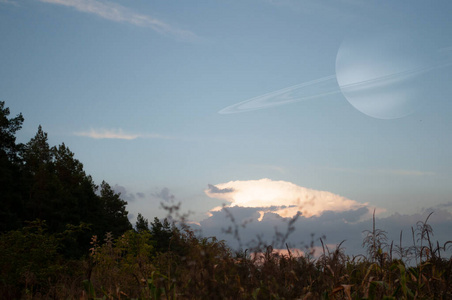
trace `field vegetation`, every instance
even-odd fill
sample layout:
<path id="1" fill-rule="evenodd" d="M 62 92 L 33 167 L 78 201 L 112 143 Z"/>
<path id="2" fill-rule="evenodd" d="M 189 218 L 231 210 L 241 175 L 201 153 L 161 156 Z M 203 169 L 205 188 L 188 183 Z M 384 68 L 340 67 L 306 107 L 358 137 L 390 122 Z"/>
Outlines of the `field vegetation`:
<path id="1" fill-rule="evenodd" d="M 286 233 L 279 233 L 276 245 L 259 244 L 254 247 L 237 251 L 228 247 L 225 242 L 212 237 L 201 237 L 186 224 L 184 215 L 179 215 L 179 205 L 167 205 L 168 218 L 162 220 L 155 218 L 151 223 L 139 213 L 135 227 L 128 221 L 125 201 L 105 182 L 98 187 L 85 172 L 82 165 L 64 144 L 54 147 L 48 146 L 46 133 L 39 127 L 36 136 L 26 144 L 16 144 L 15 132 L 20 129 L 23 121 L 22 114 L 9 119 L 9 109 L 0 101 L 0 193 L 1 197 L 0 224 L 0 294 L 2 299 L 452 299 L 452 257 L 446 255 L 452 247 L 452 241 L 441 244 L 433 240 L 433 229 L 429 224 L 430 215 L 412 226 L 412 244 L 407 246 L 388 240 L 386 232 L 379 229 L 374 218 L 369 230 L 364 230 L 363 248 L 367 255 L 350 256 L 346 254 L 342 242 L 331 250 L 321 238 L 314 240 L 300 252 L 296 252 L 285 242 L 289 234 L 296 235 L 292 226 L 296 219 L 291 220 Z M 233 224 L 229 233 L 237 236 L 237 226 Z M 285 254 L 272 247 L 286 246 Z"/>

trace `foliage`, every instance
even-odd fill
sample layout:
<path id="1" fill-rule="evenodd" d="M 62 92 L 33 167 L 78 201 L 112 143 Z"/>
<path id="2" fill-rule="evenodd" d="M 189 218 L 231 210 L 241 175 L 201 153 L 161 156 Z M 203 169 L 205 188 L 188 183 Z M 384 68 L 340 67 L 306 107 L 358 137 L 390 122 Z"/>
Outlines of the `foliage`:
<path id="1" fill-rule="evenodd" d="M 391 253 L 370 252 L 376 257 L 350 257 L 345 254 L 341 243 L 331 250 L 324 244 L 323 253 L 316 259 L 311 256 L 294 255 L 288 248 L 288 255 L 283 255 L 269 246 L 259 249 L 254 249 L 251 254 L 246 250 L 238 253 L 230 250 L 223 241 L 219 241 L 214 237 L 206 238 L 198 237 L 190 230 L 174 231 L 170 241 L 185 250 L 180 253 L 170 247 L 167 251 L 162 253 L 149 250 L 153 254 L 144 260 L 135 252 L 127 257 L 128 261 L 142 262 L 124 264 L 124 243 L 107 241 L 102 246 L 98 246 L 97 262 L 94 268 L 101 270 L 96 276 L 114 283 L 114 286 L 106 281 L 92 280 L 92 286 L 97 295 L 101 294 L 109 298 L 118 298 L 123 297 L 149 299 L 332 299 L 446 299 L 452 296 L 451 259 L 434 259 L 431 255 L 422 260 L 422 264 L 411 266 L 401 259 L 391 259 Z M 154 237 L 144 230 L 133 235 L 144 236 L 152 241 Z M 129 274 L 135 274 L 140 280 L 132 280 Z M 125 268 L 132 265 L 136 266 L 131 269 Z M 435 249 L 437 254 L 443 249 Z M 146 273 L 148 277 L 139 277 Z M 140 268 L 147 270 L 138 272 Z M 377 258 L 384 257 L 383 261 Z"/>
<path id="2" fill-rule="evenodd" d="M 45 231 L 45 223 L 35 222 L 24 228 L 3 234 L 0 238 L 1 293 L 7 300 L 29 296 L 35 298 L 127 299 L 372 299 L 449 299 L 452 295 L 452 258 L 439 258 L 447 245 L 425 255 L 418 249 L 418 265 L 410 265 L 407 260 L 391 259 L 391 253 L 383 252 L 383 264 L 378 259 L 381 253 L 373 252 L 376 257 L 350 257 L 345 254 L 341 243 L 331 250 L 325 244 L 319 257 L 296 255 L 289 249 L 284 255 L 269 246 L 263 248 L 236 252 L 230 250 L 224 242 L 212 237 L 198 237 L 190 229 L 178 230 L 173 229 L 169 248 L 164 252 L 155 251 L 156 239 L 148 230 L 129 230 L 116 239 L 108 232 L 103 239 L 93 236 L 91 240 L 89 256 L 75 261 L 67 260 L 58 253 L 64 240 L 79 228 L 69 228 L 67 234 L 55 235 Z M 433 245 L 431 238 L 433 231 L 426 221 L 420 223 L 414 232 L 422 238 L 422 230 L 429 227 L 429 234 L 424 242 Z"/>
<path id="3" fill-rule="evenodd" d="M 0 212 L 0 294 L 3 299 L 261 299 L 452 299 L 452 258 L 445 257 L 452 240 L 442 245 L 433 241 L 433 229 L 428 222 L 430 215 L 423 221 L 419 221 L 412 229 L 413 244 L 407 248 L 402 245 L 402 234 L 398 246 L 388 242 L 386 232 L 377 228 L 374 216 L 371 230 L 365 230 L 363 244 L 368 256 L 349 257 L 340 243 L 332 250 L 319 239 L 323 252 L 314 259 L 315 249 L 314 238 L 301 255 L 296 255 L 285 242 L 294 229 L 297 216 L 288 222 L 287 231 L 283 233 L 276 231 L 273 245 L 264 245 L 260 240 L 256 247 L 236 252 L 214 237 L 199 237 L 184 223 L 185 215 L 178 215 L 179 204 L 162 205 L 169 213 L 169 217 L 162 220 L 155 218 L 151 223 L 139 213 L 135 231 L 128 220 L 127 204 L 106 182 L 102 182 L 99 192 L 91 177 L 86 174 L 81 163 L 64 143 L 56 147 L 49 147 L 46 134 L 40 126 L 36 135 L 26 145 L 16 144 L 14 135 L 24 121 L 21 115 L 8 120 L 9 110 L 0 101 L 0 192 L 3 206 Z M 225 230 L 240 240 L 239 227 L 232 216 L 228 214 L 235 226 Z M 287 255 L 272 248 L 287 246 Z M 178 220 L 171 217 L 174 212 Z"/>
<path id="4" fill-rule="evenodd" d="M 99 201 L 100 199 L 102 221 L 101 225 L 103 230 L 103 232 L 110 231 L 112 232 L 114 236 L 119 236 L 124 232 L 133 228 L 128 219 L 128 213 L 126 209 L 127 202 L 121 199 L 119 194 L 114 192 L 110 185 L 104 181 L 101 183 L 100 196 Z"/>
<path id="5" fill-rule="evenodd" d="M 155 247 L 157 252 L 167 252 L 170 248 L 171 241 L 174 233 L 178 233 L 176 228 L 172 228 L 167 218 L 163 219 L 163 224 L 158 218 L 154 218 L 154 222 L 151 223 L 150 228 L 150 232 L 152 236 L 156 243 Z M 173 251 L 176 246 L 173 242 Z"/>
<path id="6" fill-rule="evenodd" d="M 22 114 L 18 114 L 15 118 L 8 118 L 10 111 L 8 107 L 5 107 L 5 102 L 0 100 L 0 152 L 1 156 L 5 155 L 8 159 L 12 160 L 16 160 L 19 152 L 22 145 L 16 143 L 15 133 L 20 130 L 24 121 Z"/>
<path id="7" fill-rule="evenodd" d="M 58 252 L 59 242 L 55 236 L 47 233 L 45 227 L 45 222 L 36 221 L 21 229 L 10 231 L 0 236 L 0 279 L 1 285 L 0 290 L 2 295 L 8 295 L 13 298 L 23 290 L 28 293 L 37 293 L 49 289 L 49 281 L 55 280 L 58 273 L 64 271 L 64 268 L 60 265 L 61 257 Z"/>
<path id="8" fill-rule="evenodd" d="M 90 258 L 93 262 L 91 277 L 87 279 L 96 287 L 100 287 L 97 291 L 108 297 L 121 297 L 121 295 L 139 295 L 145 292 L 147 280 L 152 277 L 152 273 L 156 269 L 151 265 L 153 249 L 150 233 L 146 232 L 139 233 L 133 230 L 129 230 L 116 240 L 113 239 L 111 233 L 107 233 L 103 243 L 101 245 L 96 235 L 92 237 L 90 252 Z"/>
<path id="9" fill-rule="evenodd" d="M 148 219 L 144 218 L 142 214 L 138 212 L 136 224 L 135 226 L 136 230 L 140 233 L 144 231 L 150 231 L 149 228 L 149 223 Z"/>
<path id="10" fill-rule="evenodd" d="M 22 199 L 21 197 L 22 183 L 16 179 L 21 178 L 20 165 L 20 156 L 23 144 L 16 144 L 16 139 L 15 134 L 22 126 L 24 119 L 22 115 L 20 114 L 13 118 L 9 118 L 10 110 L 5 106 L 5 102 L 0 101 L 0 195 L 2 195 L 2 208 L 0 211 L 0 232 L 17 228 L 19 224 L 18 215 L 22 213 L 22 208 L 20 204 Z"/>
<path id="11" fill-rule="evenodd" d="M 90 224 L 89 229 L 78 232 L 76 239 L 76 243 L 72 243 L 73 248 L 63 247 L 66 256 L 78 257 L 86 253 L 88 243 L 92 234 L 102 235 L 109 231 L 117 237 L 132 228 L 128 218 L 128 213 L 126 209 L 127 202 L 121 199 L 119 194 L 114 192 L 108 183 L 102 182 L 99 196 L 97 192 L 98 188 L 90 176 L 86 174 L 81 163 L 64 143 L 51 147 L 48 142 L 48 134 L 39 126 L 36 134 L 26 145 L 16 144 L 15 133 L 20 129 L 24 119 L 20 113 L 14 118 L 8 118 L 10 113 L 4 102 L 0 102 L 0 195 L 2 195 L 2 208 L 0 212 L 0 232 L 4 232 L 21 229 L 26 223 L 38 219 L 46 221 L 46 227 L 49 233 L 62 233 L 66 230 L 67 225 L 76 226 L 83 224 Z"/>

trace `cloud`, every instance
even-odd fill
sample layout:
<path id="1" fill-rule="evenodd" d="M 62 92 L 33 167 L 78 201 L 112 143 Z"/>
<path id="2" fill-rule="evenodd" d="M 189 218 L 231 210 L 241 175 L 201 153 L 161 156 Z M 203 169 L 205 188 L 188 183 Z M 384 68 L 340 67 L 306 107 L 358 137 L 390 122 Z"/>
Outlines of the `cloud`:
<path id="1" fill-rule="evenodd" d="M 228 202 L 227 207 L 246 207 L 261 208 L 260 214 L 265 213 L 270 211 L 283 217 L 293 217 L 300 211 L 304 217 L 318 216 L 325 211 L 344 211 L 364 207 L 368 204 L 363 204 L 329 192 L 310 189 L 296 185 L 292 183 L 284 181 L 273 181 L 269 179 L 259 179 L 261 180 L 235 181 L 213 185 L 209 185 L 209 189 L 205 190 L 206 195 L 210 197 L 224 200 Z"/>
<path id="2" fill-rule="evenodd" d="M 147 15 L 137 13 L 125 7 L 118 4 L 105 1 L 95 0 L 38 0 L 45 3 L 46 3 L 71 7 L 81 12 L 97 15 L 97 16 L 111 21 L 128 23 L 137 26 L 150 28 L 161 34 L 173 36 L 180 39 L 188 40 L 192 40 L 196 38 L 195 34 L 189 31 L 180 29 L 172 26 L 162 21 Z"/>
<path id="3" fill-rule="evenodd" d="M 160 192 L 154 193 L 152 194 L 155 196 L 168 202 L 174 201 L 175 197 L 174 195 L 170 193 L 170 190 L 166 187 L 164 187 Z"/>
<path id="4" fill-rule="evenodd" d="M 412 177 L 421 176 L 433 176 L 437 174 L 435 172 L 425 171 L 414 170 L 394 169 L 381 169 L 373 170 L 357 169 L 341 168 L 337 168 L 325 167 L 327 168 L 322 168 L 330 171 L 351 173 L 367 175 L 371 175 L 376 173 L 384 175 L 401 176 L 408 176 Z"/>
<path id="5" fill-rule="evenodd" d="M 282 174 L 285 174 L 286 172 L 286 170 L 282 167 L 274 165 L 256 164 L 249 164 L 248 166 L 255 168 L 257 168 L 263 170 L 267 170 L 276 171 Z"/>
<path id="6" fill-rule="evenodd" d="M 347 246 L 356 253 L 360 251 L 361 245 L 362 230 L 367 229 L 371 226 L 371 222 L 366 223 L 358 222 L 357 223 L 349 222 L 364 217 L 370 212 L 366 207 L 340 212 L 326 211 L 322 214 L 318 216 L 306 217 L 301 215 L 297 217 L 295 222 L 291 224 L 292 218 L 285 218 L 273 212 L 266 212 L 260 221 L 259 208 L 241 207 L 236 206 L 224 209 L 220 211 L 212 212 L 210 217 L 200 222 L 201 227 L 201 231 L 204 236 L 217 236 L 217 239 L 224 240 L 233 248 L 253 248 L 257 246 L 271 245 L 275 248 L 284 248 L 286 242 L 291 247 L 303 248 L 305 246 L 310 244 L 311 238 L 316 240 L 316 246 L 320 245 L 318 238 L 324 236 L 323 240 L 330 244 L 337 244 L 344 240 L 348 240 Z M 292 233 L 286 236 L 286 234 L 291 232 L 290 227 L 294 227 Z"/>
<path id="7" fill-rule="evenodd" d="M 115 193 L 120 193 L 120 198 L 130 203 L 135 201 L 137 197 L 140 198 L 144 198 L 145 194 L 143 193 L 131 193 L 123 186 L 116 184 L 112 187 L 112 188 Z"/>
<path id="8" fill-rule="evenodd" d="M 172 139 L 169 137 L 156 134 L 147 134 L 127 133 L 120 129 L 90 129 L 89 131 L 75 132 L 74 134 L 78 136 L 82 136 L 97 139 L 116 139 L 133 140 L 139 138 L 165 139 Z"/>
<path id="9" fill-rule="evenodd" d="M 0 0 L 0 4 L 7 4 L 11 5 L 18 6 L 18 3 L 14 1 L 10 0 Z"/>
<path id="10" fill-rule="evenodd" d="M 210 184 L 208 184 L 208 190 L 207 190 L 209 194 L 213 195 L 214 194 L 225 194 L 230 193 L 234 191 L 235 190 L 231 188 L 227 188 L 221 189 L 219 188 L 214 185 Z"/>
<path id="11" fill-rule="evenodd" d="M 391 175 L 408 176 L 432 176 L 437 175 L 433 172 L 422 171 L 414 170 L 378 170 L 379 174 L 380 173 Z"/>
<path id="12" fill-rule="evenodd" d="M 439 209 L 443 210 L 444 209 L 451 209 L 452 207 L 452 201 L 450 201 L 446 203 L 439 204 L 435 207 L 436 208 L 431 210 Z"/>
<path id="13" fill-rule="evenodd" d="M 219 240 L 224 240 L 233 248 L 252 249 L 256 246 L 271 245 L 275 248 L 284 248 L 286 243 L 291 247 L 303 249 L 313 241 L 315 247 L 321 246 L 319 238 L 322 237 L 323 242 L 329 245 L 330 251 L 336 245 L 344 241 L 345 252 L 350 255 L 365 254 L 366 250 L 362 245 L 365 230 L 372 230 L 372 219 L 368 217 L 371 211 L 368 207 L 364 207 L 342 211 L 324 211 L 321 215 L 309 217 L 299 216 L 292 225 L 294 230 L 282 244 L 281 236 L 288 232 L 291 218 L 284 218 L 272 212 L 265 213 L 264 217 L 259 221 L 259 208 L 243 207 L 234 206 L 211 213 L 211 216 L 200 222 L 202 236 L 216 236 Z M 407 215 L 396 213 L 384 218 L 376 218 L 376 228 L 386 231 L 388 247 L 384 251 L 388 251 L 392 241 L 394 248 L 400 244 L 400 235 L 402 231 L 402 247 L 408 247 L 413 246 L 412 227 L 415 231 L 415 237 L 417 241 L 416 229 L 419 221 L 424 221 L 432 210 L 428 209 L 418 213 Z M 450 239 L 450 229 L 452 225 L 452 213 L 444 209 L 435 208 L 428 221 L 433 229 L 432 243 L 438 241 L 441 246 Z"/>

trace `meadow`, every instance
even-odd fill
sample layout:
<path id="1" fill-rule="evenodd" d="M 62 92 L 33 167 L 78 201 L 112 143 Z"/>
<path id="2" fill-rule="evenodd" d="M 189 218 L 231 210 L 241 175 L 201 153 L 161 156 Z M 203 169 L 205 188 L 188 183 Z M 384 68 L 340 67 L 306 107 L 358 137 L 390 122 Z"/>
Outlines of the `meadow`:
<path id="1" fill-rule="evenodd" d="M 260 245 L 254 248 L 235 251 L 214 237 L 200 237 L 187 226 L 180 222 L 177 227 L 166 220 L 162 223 L 156 218 L 150 225 L 143 216 L 133 229 L 116 238 L 107 232 L 103 238 L 92 236 L 88 252 L 79 259 L 67 259 L 60 253 L 71 231 L 65 236 L 51 234 L 45 231 L 45 222 L 34 222 L 22 229 L 3 234 L 0 238 L 0 291 L 4 299 L 236 299 L 452 299 L 452 257 L 443 257 L 444 253 L 452 246 L 452 240 L 440 245 L 432 240 L 433 230 L 426 220 L 418 222 L 413 228 L 413 244 L 407 247 L 388 243 L 385 232 L 377 228 L 374 220 L 372 228 L 364 231 L 363 249 L 368 255 L 348 256 L 340 243 L 335 249 L 329 249 L 320 238 L 296 254 L 288 245 L 285 255 L 270 245 Z M 322 251 L 316 254 L 316 242 L 320 243 Z"/>
<path id="2" fill-rule="evenodd" d="M 297 221 L 298 214 L 288 222 L 287 232 L 279 233 L 275 238 L 276 244 L 259 243 L 251 247 L 235 250 L 230 248 L 225 241 L 203 236 L 191 229 L 185 222 L 186 216 L 179 213 L 180 204 L 162 204 L 169 217 L 163 220 L 155 218 L 151 223 L 139 213 L 134 227 L 130 222 L 125 201 L 104 181 L 98 186 L 65 144 L 50 147 L 47 136 L 40 125 L 35 136 L 26 144 L 16 143 L 15 133 L 20 129 L 24 120 L 21 114 L 11 119 L 9 109 L 0 100 L 0 194 L 2 198 L 0 214 L 0 294 L 2 299 L 452 299 L 452 240 L 441 244 L 433 240 L 433 229 L 428 222 L 430 215 L 412 226 L 412 245 L 402 245 L 402 238 L 397 242 L 389 241 L 386 232 L 378 228 L 374 217 L 369 230 L 363 229 L 363 255 L 347 255 L 342 242 L 331 250 L 322 238 L 312 239 L 304 249 L 295 250 L 286 242 L 289 235 L 296 236 L 293 224 Z M 240 227 L 231 215 L 232 226 L 224 231 L 237 238 Z"/>

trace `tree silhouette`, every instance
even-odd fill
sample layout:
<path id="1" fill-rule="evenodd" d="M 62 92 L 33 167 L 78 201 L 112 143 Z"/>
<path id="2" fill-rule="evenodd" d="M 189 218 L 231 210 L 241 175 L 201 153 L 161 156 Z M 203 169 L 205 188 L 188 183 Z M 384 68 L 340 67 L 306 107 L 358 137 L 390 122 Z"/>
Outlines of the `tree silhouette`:
<path id="1" fill-rule="evenodd" d="M 2 197 L 2 208 L 0 212 L 0 232 L 21 228 L 27 221 L 46 220 L 47 228 L 50 233 L 61 233 L 67 230 L 67 226 L 77 226 L 85 224 L 90 224 L 91 233 L 84 233 L 80 244 L 87 243 L 91 234 L 103 235 L 107 232 L 112 232 L 116 237 L 133 228 L 128 219 L 128 213 L 126 209 L 127 202 L 121 199 L 105 181 L 100 185 L 100 196 L 97 192 L 98 188 L 94 183 L 92 177 L 86 174 L 81 163 L 64 143 L 58 146 L 51 147 L 48 142 L 48 135 L 40 125 L 34 137 L 26 145 L 16 144 L 15 132 L 20 129 L 24 119 L 20 113 L 14 118 L 8 118 L 10 113 L 9 108 L 5 108 L 4 102 L 0 102 L 0 193 Z"/>
<path id="2" fill-rule="evenodd" d="M 9 108 L 5 107 L 5 102 L 0 101 L 0 193 L 2 202 L 0 212 L 0 232 L 18 228 L 20 225 L 19 217 L 23 212 L 23 206 L 22 193 L 23 189 L 21 180 L 22 174 L 20 167 L 21 163 L 20 157 L 23 144 L 16 144 L 16 140 L 15 133 L 21 129 L 24 119 L 21 113 L 13 118 L 9 118 L 10 112 Z"/>

